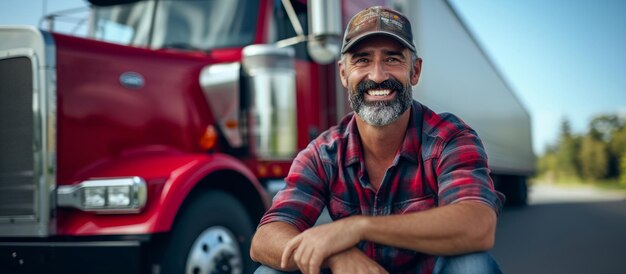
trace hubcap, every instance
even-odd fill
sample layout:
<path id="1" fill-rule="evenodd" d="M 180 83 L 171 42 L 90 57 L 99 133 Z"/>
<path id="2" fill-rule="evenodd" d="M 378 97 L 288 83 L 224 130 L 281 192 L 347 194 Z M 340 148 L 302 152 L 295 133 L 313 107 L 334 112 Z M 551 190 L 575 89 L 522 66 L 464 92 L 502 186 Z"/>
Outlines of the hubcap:
<path id="1" fill-rule="evenodd" d="M 215 226 L 206 229 L 201 233 L 191 247 L 188 257 L 186 267 L 186 273 L 191 274 L 209 274 L 232 273 L 239 274 L 243 272 L 242 258 L 236 238 L 227 228 L 219 226 Z"/>

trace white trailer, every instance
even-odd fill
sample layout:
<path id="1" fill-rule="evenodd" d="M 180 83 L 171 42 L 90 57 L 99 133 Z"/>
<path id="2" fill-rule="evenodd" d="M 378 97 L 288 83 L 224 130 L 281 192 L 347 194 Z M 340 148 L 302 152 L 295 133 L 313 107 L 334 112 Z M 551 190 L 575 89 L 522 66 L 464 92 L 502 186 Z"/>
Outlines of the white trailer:
<path id="1" fill-rule="evenodd" d="M 418 50 L 418 55 L 423 59 L 422 76 L 414 91 L 414 98 L 438 112 L 449 112 L 457 115 L 477 131 L 483 142 L 488 154 L 490 167 L 496 187 L 506 195 L 508 203 L 512 205 L 525 205 L 527 200 L 527 178 L 535 172 L 535 157 L 532 150 L 530 116 L 511 88 L 503 78 L 450 3 L 445 0 L 393 0 L 391 6 L 407 15 L 412 22 L 415 42 Z"/>

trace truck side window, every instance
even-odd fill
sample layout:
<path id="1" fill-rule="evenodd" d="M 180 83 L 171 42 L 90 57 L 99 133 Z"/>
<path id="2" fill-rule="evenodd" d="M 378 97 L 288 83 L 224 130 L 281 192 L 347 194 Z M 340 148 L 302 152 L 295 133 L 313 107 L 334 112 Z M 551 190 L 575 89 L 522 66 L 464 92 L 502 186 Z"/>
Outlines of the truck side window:
<path id="1" fill-rule="evenodd" d="M 271 43 L 297 36 L 296 32 L 289 19 L 281 0 L 275 0 L 274 4 L 270 40 Z M 307 5 L 297 0 L 290 0 L 291 3 L 296 13 L 305 34 L 308 34 Z M 306 47 L 306 42 L 302 42 L 293 46 L 296 51 L 296 58 L 301 59 L 309 60 L 309 59 Z"/>

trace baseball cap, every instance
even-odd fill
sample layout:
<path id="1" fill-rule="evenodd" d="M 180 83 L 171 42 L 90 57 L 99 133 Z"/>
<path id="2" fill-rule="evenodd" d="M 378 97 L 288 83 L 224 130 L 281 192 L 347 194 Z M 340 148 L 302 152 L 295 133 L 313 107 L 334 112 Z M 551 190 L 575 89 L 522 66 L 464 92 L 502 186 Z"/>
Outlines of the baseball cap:
<path id="1" fill-rule="evenodd" d="M 351 18 L 348 24 L 344 34 L 342 49 L 341 54 L 346 52 L 358 42 L 371 35 L 387 35 L 396 39 L 412 51 L 417 52 L 414 44 L 410 21 L 402 14 L 394 10 L 380 6 L 374 6 L 361 11 Z"/>

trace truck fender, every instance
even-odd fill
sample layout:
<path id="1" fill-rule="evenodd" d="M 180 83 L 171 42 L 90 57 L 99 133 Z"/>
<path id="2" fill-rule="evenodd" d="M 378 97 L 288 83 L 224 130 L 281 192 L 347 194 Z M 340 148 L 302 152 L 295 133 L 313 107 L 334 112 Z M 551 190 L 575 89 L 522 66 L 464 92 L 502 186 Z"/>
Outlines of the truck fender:
<path id="1" fill-rule="evenodd" d="M 158 232 L 169 231 L 177 215 L 183 208 L 184 202 L 193 198 L 194 192 L 213 188 L 228 189 L 228 183 L 224 179 L 232 180 L 237 177 L 241 182 L 245 182 L 255 190 L 255 194 L 259 197 L 262 202 L 262 206 L 261 215 L 268 207 L 270 202 L 262 186 L 251 171 L 238 160 L 228 155 L 216 153 L 208 155 L 201 155 L 192 159 L 185 165 L 173 171 L 167 180 L 158 198 L 157 205 L 158 210 L 153 217 L 154 221 L 151 231 Z M 242 194 L 236 193 L 235 189 L 231 189 L 233 196 L 238 197 L 247 209 L 259 208 L 260 204 L 250 205 L 246 205 L 247 199 L 243 199 Z M 257 221 L 262 216 L 255 216 L 255 212 L 248 212 Z M 220 182 L 215 179 L 222 179 Z"/>

